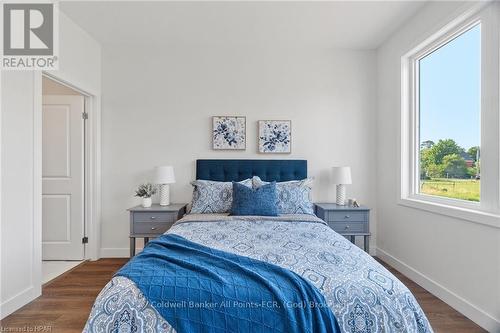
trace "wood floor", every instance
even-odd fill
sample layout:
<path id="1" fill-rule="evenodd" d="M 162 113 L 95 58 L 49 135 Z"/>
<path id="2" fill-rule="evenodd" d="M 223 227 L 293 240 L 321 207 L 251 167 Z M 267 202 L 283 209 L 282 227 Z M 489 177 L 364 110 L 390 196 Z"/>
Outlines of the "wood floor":
<path id="1" fill-rule="evenodd" d="M 376 259 L 401 281 L 406 285 L 416 298 L 428 318 L 435 333 L 447 332 L 454 333 L 466 333 L 487 332 L 485 330 L 464 316 L 417 284 L 384 262 L 378 259 Z"/>
<path id="2" fill-rule="evenodd" d="M 0 322 L 0 331 L 13 331 L 31 332 L 35 326 L 40 326 L 38 332 L 81 332 L 86 321 L 92 305 L 98 293 L 111 278 L 114 272 L 118 270 L 128 259 L 102 259 L 94 262 L 86 262 L 67 273 L 50 282 L 43 287 L 42 296 L 9 316 Z M 437 298 L 401 274 L 384 263 L 383 264 L 414 293 L 436 332 L 466 333 L 487 332 Z"/>

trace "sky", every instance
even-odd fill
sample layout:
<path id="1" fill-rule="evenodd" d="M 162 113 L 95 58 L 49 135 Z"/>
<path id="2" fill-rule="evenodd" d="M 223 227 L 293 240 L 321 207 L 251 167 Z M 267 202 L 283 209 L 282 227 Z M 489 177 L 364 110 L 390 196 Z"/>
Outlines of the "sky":
<path id="1" fill-rule="evenodd" d="M 436 142 L 440 139 L 453 139 L 466 150 L 471 147 L 480 145 L 480 46 L 480 26 L 477 25 L 442 47 L 420 60 L 420 141 L 432 140 Z"/>

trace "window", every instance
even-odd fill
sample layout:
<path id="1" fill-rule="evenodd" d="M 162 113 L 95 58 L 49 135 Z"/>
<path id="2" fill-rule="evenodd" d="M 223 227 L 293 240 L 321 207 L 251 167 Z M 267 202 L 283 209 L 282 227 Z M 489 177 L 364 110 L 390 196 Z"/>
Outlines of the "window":
<path id="1" fill-rule="evenodd" d="M 416 80 L 418 88 L 418 112 L 419 122 L 418 134 L 420 150 L 419 151 L 418 168 L 420 172 L 418 193 L 422 194 L 476 202 L 480 202 L 480 137 L 481 91 L 481 31 L 479 23 L 430 53 L 418 59 Z"/>
<path id="2" fill-rule="evenodd" d="M 440 30 L 435 32 L 401 58 L 401 97 L 400 204 L 487 225 L 500 226 L 500 161 L 499 157 L 500 145 L 500 5 L 495 3 L 479 5 L 468 10 L 451 21 Z"/>

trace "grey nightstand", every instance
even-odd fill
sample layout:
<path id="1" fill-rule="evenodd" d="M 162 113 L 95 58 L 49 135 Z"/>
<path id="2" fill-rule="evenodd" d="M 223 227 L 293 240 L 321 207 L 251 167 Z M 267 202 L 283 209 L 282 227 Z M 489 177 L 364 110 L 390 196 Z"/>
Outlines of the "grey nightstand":
<path id="1" fill-rule="evenodd" d="M 179 219 L 186 213 L 186 204 L 171 204 L 167 206 L 162 206 L 155 204 L 148 208 L 138 206 L 128 209 L 130 213 L 130 255 L 132 258 L 135 254 L 135 242 L 136 238 L 144 238 L 144 244 L 146 245 L 150 237 L 156 237 L 164 233 Z"/>
<path id="2" fill-rule="evenodd" d="M 356 236 L 364 236 L 364 250 L 369 253 L 369 239 L 370 235 L 369 226 L 370 209 L 362 206 L 358 207 L 342 206 L 332 203 L 315 203 L 315 211 L 317 216 L 322 219 L 336 232 L 344 236 L 348 237 L 353 244 Z"/>

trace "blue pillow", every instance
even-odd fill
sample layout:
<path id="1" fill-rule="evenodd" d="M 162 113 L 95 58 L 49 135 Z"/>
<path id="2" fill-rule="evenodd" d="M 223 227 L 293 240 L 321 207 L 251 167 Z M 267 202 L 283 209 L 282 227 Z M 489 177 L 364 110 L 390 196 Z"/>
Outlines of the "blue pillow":
<path id="1" fill-rule="evenodd" d="M 276 182 L 273 182 L 255 189 L 246 186 L 235 182 L 233 182 L 233 198 L 231 211 L 231 215 L 242 215 L 265 216 L 278 216 L 278 208 L 276 204 L 277 200 Z"/>

